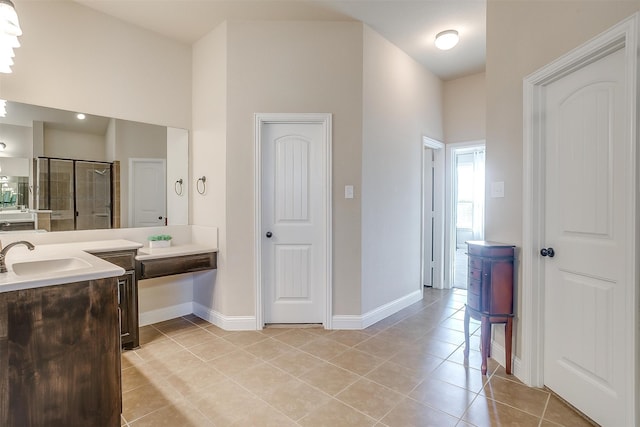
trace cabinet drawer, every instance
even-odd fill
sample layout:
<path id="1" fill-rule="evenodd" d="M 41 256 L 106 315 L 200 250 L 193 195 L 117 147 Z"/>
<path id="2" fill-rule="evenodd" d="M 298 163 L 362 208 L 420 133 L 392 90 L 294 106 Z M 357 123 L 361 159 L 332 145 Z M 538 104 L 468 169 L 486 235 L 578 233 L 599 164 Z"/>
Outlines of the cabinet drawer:
<path id="1" fill-rule="evenodd" d="M 468 293 L 467 296 L 467 305 L 471 308 L 475 310 L 480 311 L 480 295 L 472 293 Z"/>
<path id="2" fill-rule="evenodd" d="M 35 224 L 33 221 L 15 222 L 4 221 L 0 223 L 0 231 L 14 231 L 31 230 L 35 230 Z"/>
<path id="3" fill-rule="evenodd" d="M 130 271 L 135 269 L 135 251 L 124 251 L 122 252 L 115 252 L 97 253 L 93 253 L 93 255 L 118 266 L 122 268 L 126 271 Z"/>
<path id="4" fill-rule="evenodd" d="M 478 245 L 468 244 L 468 255 L 472 257 L 474 256 L 489 257 L 513 257 L 514 253 L 514 247 L 510 245 L 503 246 L 499 245 L 492 246 Z"/>
<path id="5" fill-rule="evenodd" d="M 482 260 L 479 258 L 473 257 L 469 257 L 469 268 L 471 269 L 473 268 L 478 269 L 482 269 Z"/>
<path id="6" fill-rule="evenodd" d="M 469 279 L 472 280 L 478 280 L 478 281 L 482 279 L 482 270 L 480 269 L 470 269 L 469 272 Z"/>
<path id="7" fill-rule="evenodd" d="M 469 293 L 473 293 L 477 295 L 480 295 L 481 289 L 482 288 L 480 280 L 469 280 L 468 291 Z"/>
<path id="8" fill-rule="evenodd" d="M 158 259 L 153 259 L 138 261 L 137 270 L 137 279 L 146 279 L 184 273 L 213 269 L 217 268 L 217 253 L 204 253 L 200 254 L 173 257 Z"/>

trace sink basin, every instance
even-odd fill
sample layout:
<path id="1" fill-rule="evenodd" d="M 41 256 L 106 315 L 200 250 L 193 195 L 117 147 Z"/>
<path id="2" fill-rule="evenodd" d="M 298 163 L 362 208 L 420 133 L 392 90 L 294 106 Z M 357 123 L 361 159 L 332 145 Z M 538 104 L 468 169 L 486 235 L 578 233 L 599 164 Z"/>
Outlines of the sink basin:
<path id="1" fill-rule="evenodd" d="M 16 275 L 21 276 L 72 271 L 92 267 L 90 263 L 82 259 L 74 257 L 69 258 L 51 259 L 17 262 L 12 264 L 11 268 Z"/>

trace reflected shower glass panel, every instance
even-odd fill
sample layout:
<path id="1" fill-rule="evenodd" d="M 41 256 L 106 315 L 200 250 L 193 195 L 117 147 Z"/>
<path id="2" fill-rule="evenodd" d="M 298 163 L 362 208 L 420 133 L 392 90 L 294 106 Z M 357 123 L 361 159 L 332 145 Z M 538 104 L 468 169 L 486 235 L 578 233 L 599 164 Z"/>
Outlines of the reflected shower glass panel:
<path id="1" fill-rule="evenodd" d="M 49 160 L 44 158 L 36 158 L 34 161 L 34 170 L 37 178 L 36 193 L 36 204 L 35 208 L 41 210 L 46 210 L 50 209 L 49 198 L 50 189 L 49 188 Z"/>
<path id="2" fill-rule="evenodd" d="M 76 161 L 76 230 L 101 229 L 107 229 L 112 227 L 111 214 L 111 164 L 107 163 L 82 161 Z"/>
<path id="3" fill-rule="evenodd" d="M 51 231 L 66 231 L 75 229 L 75 224 L 74 217 L 75 213 L 74 206 L 74 181 L 73 176 L 74 170 L 73 165 L 73 161 L 69 160 L 49 159 L 49 192 L 50 209 L 52 210 L 51 219 Z"/>

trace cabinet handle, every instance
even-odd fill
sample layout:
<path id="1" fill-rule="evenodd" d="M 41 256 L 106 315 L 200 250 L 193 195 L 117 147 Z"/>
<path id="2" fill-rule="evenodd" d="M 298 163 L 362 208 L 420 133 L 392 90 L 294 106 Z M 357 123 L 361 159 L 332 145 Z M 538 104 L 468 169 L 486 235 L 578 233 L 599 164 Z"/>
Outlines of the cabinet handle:
<path id="1" fill-rule="evenodd" d="M 121 286 L 123 289 L 126 284 L 126 280 L 118 280 L 118 303 L 120 306 L 121 302 Z"/>

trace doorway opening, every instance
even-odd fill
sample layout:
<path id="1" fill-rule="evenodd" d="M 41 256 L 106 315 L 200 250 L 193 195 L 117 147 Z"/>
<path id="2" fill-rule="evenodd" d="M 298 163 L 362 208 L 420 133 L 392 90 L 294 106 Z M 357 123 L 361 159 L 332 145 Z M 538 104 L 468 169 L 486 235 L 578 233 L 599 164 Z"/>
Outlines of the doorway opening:
<path id="1" fill-rule="evenodd" d="M 451 175 L 452 179 L 451 210 L 451 222 L 452 226 L 451 239 L 451 250 L 453 273 L 451 282 L 453 287 L 467 289 L 468 265 L 466 250 L 466 242 L 472 240 L 484 240 L 484 209 L 485 187 L 485 144 L 465 145 L 463 146 L 452 147 L 451 154 Z"/>
<path id="2" fill-rule="evenodd" d="M 443 267 L 444 257 L 444 187 L 445 145 L 441 142 L 424 136 L 422 142 L 422 218 L 421 245 L 422 249 L 421 264 L 421 282 L 424 287 L 431 287 L 440 289 L 444 287 Z"/>

